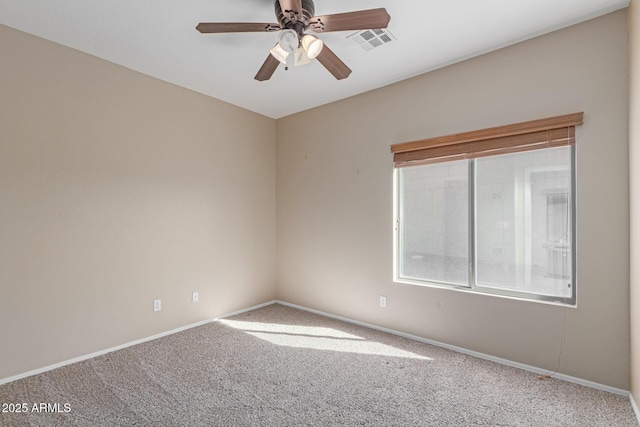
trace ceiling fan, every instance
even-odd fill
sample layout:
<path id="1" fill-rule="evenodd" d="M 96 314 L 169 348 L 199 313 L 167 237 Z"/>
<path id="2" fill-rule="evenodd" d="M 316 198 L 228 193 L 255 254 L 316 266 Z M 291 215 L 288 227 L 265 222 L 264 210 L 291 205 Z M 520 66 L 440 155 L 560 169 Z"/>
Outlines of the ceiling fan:
<path id="1" fill-rule="evenodd" d="M 350 31 L 387 28 L 390 18 L 386 10 L 382 8 L 319 16 L 315 16 L 315 8 L 313 0 L 275 0 L 275 12 L 278 23 L 233 23 L 229 22 L 207 23 L 199 23 L 196 28 L 201 33 L 265 32 L 280 32 L 277 43 L 270 53 L 254 78 L 259 81 L 269 80 L 281 62 L 285 65 L 287 70 L 290 65 L 302 65 L 316 59 L 338 80 L 346 78 L 350 75 L 351 69 L 343 62 L 317 37 L 306 33 L 309 29 L 317 33 L 336 31 Z"/>

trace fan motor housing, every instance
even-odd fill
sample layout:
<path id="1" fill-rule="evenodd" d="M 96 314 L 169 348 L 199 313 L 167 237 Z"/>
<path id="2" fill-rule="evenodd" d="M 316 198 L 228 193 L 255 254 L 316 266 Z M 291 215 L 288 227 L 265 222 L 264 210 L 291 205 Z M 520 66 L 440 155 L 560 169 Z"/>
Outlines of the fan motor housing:
<path id="1" fill-rule="evenodd" d="M 275 13 L 278 21 L 282 28 L 293 29 L 296 27 L 296 23 L 302 24 L 302 31 L 308 27 L 309 23 L 315 14 L 315 8 L 313 0 L 302 0 L 302 14 L 298 15 L 292 12 L 283 11 L 281 7 L 280 2 L 277 0 L 275 2 Z"/>

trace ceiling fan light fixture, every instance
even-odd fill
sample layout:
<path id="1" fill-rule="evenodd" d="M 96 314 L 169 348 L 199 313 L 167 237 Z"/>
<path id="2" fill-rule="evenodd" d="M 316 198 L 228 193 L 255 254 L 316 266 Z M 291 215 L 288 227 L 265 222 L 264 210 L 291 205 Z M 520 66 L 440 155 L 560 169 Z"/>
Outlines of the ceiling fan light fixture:
<path id="1" fill-rule="evenodd" d="M 280 45 L 281 44 L 276 44 L 276 46 L 270 50 L 270 54 L 275 58 L 281 63 L 285 65 L 287 64 L 287 58 L 289 54 L 289 53 L 284 50 Z"/>
<path id="2" fill-rule="evenodd" d="M 307 52 L 302 48 L 304 47 L 300 47 L 291 55 L 294 55 L 295 59 L 294 65 L 296 66 L 300 66 L 308 64 L 312 62 L 313 58 L 309 58 Z"/>
<path id="3" fill-rule="evenodd" d="M 278 45 L 286 52 L 290 53 L 295 51 L 300 45 L 300 41 L 298 35 L 294 30 L 290 29 L 286 29 L 281 31 L 278 37 Z"/>
<path id="4" fill-rule="evenodd" d="M 312 35 L 307 34 L 302 37 L 301 43 L 303 47 L 307 57 L 312 60 L 316 58 L 320 53 L 324 45 L 322 40 Z"/>

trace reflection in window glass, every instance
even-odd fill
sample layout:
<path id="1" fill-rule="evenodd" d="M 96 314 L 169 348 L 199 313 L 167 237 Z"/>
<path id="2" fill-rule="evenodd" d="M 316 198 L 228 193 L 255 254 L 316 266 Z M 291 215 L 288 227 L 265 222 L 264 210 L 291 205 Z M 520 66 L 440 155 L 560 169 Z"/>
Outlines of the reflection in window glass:
<path id="1" fill-rule="evenodd" d="M 469 246 L 468 219 L 468 161 L 456 161 L 403 169 L 399 170 L 402 189 L 399 202 L 401 215 L 399 240 L 400 263 L 400 276 L 408 278 L 455 284 L 468 284 Z"/>
<path id="2" fill-rule="evenodd" d="M 572 293 L 571 286 L 571 212 L 569 204 L 571 199 L 571 148 L 561 147 L 477 159 L 475 164 L 476 180 L 476 278 L 478 286 L 494 288 L 510 289 L 549 296 L 570 297 Z"/>

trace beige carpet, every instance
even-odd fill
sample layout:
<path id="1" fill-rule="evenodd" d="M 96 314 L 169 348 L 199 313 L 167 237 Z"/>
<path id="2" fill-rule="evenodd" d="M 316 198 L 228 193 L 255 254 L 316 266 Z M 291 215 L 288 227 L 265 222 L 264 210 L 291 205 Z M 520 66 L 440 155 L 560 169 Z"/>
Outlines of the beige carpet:
<path id="1" fill-rule="evenodd" d="M 272 305 L 260 309 L 1 386 L 0 404 L 26 404 L 27 413 L 0 413 L 0 426 L 322 426 L 326 425 L 421 426 L 637 426 L 628 398 L 553 379 L 539 380 L 534 374 L 388 334 L 279 305 Z"/>

